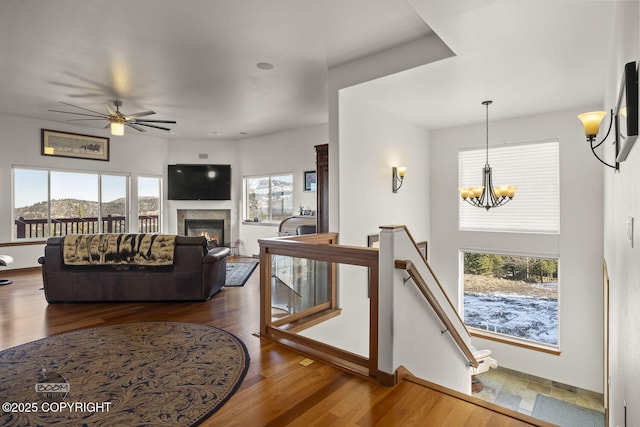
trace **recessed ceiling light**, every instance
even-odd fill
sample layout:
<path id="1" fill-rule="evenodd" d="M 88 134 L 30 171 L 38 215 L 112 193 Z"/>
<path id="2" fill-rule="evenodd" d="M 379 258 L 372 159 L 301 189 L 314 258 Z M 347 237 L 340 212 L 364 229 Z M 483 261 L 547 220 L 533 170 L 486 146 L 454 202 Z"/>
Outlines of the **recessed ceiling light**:
<path id="1" fill-rule="evenodd" d="M 270 70 L 274 68 L 273 64 L 265 62 L 261 62 L 256 64 L 257 68 L 264 70 Z"/>

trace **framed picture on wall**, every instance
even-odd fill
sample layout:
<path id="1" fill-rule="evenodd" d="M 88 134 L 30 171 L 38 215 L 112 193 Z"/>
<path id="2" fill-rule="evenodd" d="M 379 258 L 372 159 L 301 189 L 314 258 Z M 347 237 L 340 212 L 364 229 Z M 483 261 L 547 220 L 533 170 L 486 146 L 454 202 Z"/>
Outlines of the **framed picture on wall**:
<path id="1" fill-rule="evenodd" d="M 310 191 L 315 192 L 317 183 L 316 178 L 316 172 L 315 170 L 313 171 L 305 171 L 303 172 L 304 178 L 304 191 Z"/>
<path id="2" fill-rule="evenodd" d="M 45 156 L 68 157 L 82 159 L 109 161 L 109 138 L 101 137 L 42 129 L 41 151 L 41 155 Z"/>

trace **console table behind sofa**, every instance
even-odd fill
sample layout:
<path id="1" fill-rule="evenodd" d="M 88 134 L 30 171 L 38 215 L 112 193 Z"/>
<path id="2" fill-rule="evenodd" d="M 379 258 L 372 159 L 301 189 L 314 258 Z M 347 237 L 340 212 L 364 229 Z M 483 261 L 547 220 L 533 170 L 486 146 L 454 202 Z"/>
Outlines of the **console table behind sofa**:
<path id="1" fill-rule="evenodd" d="M 42 270 L 46 300 L 50 303 L 73 302 L 165 301 L 206 301 L 223 287 L 226 279 L 226 258 L 230 253 L 229 248 L 220 247 L 207 250 L 205 237 L 196 237 L 176 236 L 174 258 L 174 264 L 168 269 L 160 269 L 116 268 L 112 266 L 80 268 L 76 266 L 65 266 L 63 262 L 62 237 L 52 237 L 47 240 L 45 255 L 38 260 L 42 265 Z"/>

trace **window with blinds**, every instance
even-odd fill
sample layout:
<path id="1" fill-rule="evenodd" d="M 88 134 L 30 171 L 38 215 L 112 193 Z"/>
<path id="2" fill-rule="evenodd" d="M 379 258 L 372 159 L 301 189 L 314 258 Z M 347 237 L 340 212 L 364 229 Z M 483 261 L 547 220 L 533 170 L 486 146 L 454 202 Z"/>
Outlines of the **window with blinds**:
<path id="1" fill-rule="evenodd" d="M 517 187 L 516 195 L 506 205 L 488 210 L 472 206 L 466 202 L 459 199 L 459 230 L 547 233 L 559 233 L 559 142 L 555 140 L 546 140 L 489 147 L 489 163 L 492 169 L 494 187 L 505 185 L 511 185 Z M 458 156 L 458 187 L 473 187 L 482 185 L 482 171 L 486 161 L 486 151 L 484 146 L 470 149 L 460 149 Z"/>

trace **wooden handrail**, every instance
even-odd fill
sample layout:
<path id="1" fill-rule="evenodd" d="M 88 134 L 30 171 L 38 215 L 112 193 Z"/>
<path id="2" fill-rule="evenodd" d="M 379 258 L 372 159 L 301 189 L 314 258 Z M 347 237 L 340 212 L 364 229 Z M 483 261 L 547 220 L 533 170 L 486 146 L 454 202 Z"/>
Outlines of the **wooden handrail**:
<path id="1" fill-rule="evenodd" d="M 408 229 L 406 225 L 399 225 L 395 226 L 381 226 L 380 229 L 392 230 L 397 229 L 403 230 L 410 240 L 423 261 L 441 292 L 445 297 L 449 305 L 452 309 L 460 323 L 464 325 L 464 322 L 456 310 L 447 293 L 445 292 L 443 287 L 430 265 L 426 258 L 422 253 L 419 248 L 418 244 Z"/>
<path id="2" fill-rule="evenodd" d="M 477 369 L 479 365 L 471 350 L 458 331 L 430 289 L 428 285 L 412 262 L 408 260 L 395 260 L 395 268 L 407 271 L 409 275 L 420 291 L 429 303 L 444 326 L 467 359 L 470 365 Z"/>

